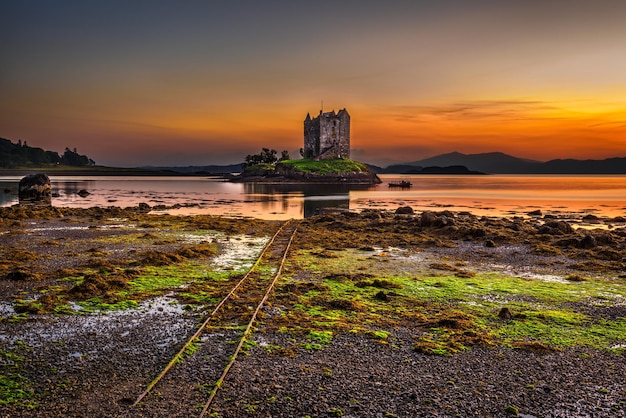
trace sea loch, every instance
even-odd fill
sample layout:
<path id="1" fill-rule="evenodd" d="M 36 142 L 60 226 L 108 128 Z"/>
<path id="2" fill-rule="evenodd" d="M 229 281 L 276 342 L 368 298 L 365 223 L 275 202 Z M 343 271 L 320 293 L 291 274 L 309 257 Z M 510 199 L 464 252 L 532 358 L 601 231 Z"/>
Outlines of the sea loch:
<path id="1" fill-rule="evenodd" d="M 348 209 L 358 211 L 365 209 L 395 209 L 400 206 L 410 206 L 415 210 L 435 210 L 468 211 L 477 215 L 498 216 L 519 216 L 535 210 L 567 216 L 581 216 L 587 214 L 610 217 L 626 216 L 626 176 L 582 175 L 515 175 L 453 176 L 447 175 L 415 176 L 382 175 L 383 184 L 373 186 L 341 185 L 229 183 L 218 178 L 196 177 L 125 177 L 115 176 L 71 177 L 51 176 L 53 199 L 52 206 L 67 207 L 116 206 L 125 207 L 146 203 L 156 211 L 174 214 L 209 214 L 235 216 L 248 216 L 266 219 L 306 218 L 323 209 Z M 17 186 L 20 176 L 0 176 L 0 206 L 9 206 L 17 203 Z M 390 189 L 387 183 L 407 179 L 414 185 L 409 189 Z M 83 189 L 90 194 L 83 198 L 77 194 Z"/>

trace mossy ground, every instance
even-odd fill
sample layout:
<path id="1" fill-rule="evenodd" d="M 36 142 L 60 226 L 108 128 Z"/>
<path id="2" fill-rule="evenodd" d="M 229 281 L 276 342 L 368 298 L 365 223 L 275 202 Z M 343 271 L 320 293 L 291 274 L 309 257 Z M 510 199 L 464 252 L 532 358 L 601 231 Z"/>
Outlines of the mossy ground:
<path id="1" fill-rule="evenodd" d="M 365 164 L 349 159 L 331 159 L 325 160 L 302 159 L 298 160 L 286 160 L 279 162 L 283 166 L 298 172 L 307 173 L 313 173 L 323 175 L 329 174 L 354 173 L 368 172 L 369 170 Z"/>
<path id="2" fill-rule="evenodd" d="M 456 219 L 455 224 L 422 225 L 417 217 L 396 217 L 375 213 L 326 215 L 303 221 L 299 228 L 283 274 L 261 319 L 260 330 L 285 334 L 295 341 L 291 347 L 270 346 L 266 350 L 291 357 L 301 350 L 322 350 L 342 333 L 356 334 L 380 344 L 392 347 L 397 343 L 394 334 L 398 328 L 411 329 L 414 352 L 447 356 L 477 346 L 498 346 L 537 351 L 550 351 L 579 346 L 622 352 L 626 336 L 624 263 L 609 249 L 623 248 L 624 240 L 619 231 L 596 233 L 597 246 L 588 250 L 571 244 L 582 240 L 582 235 L 554 236 L 536 234 L 531 223 L 440 215 Z M 62 315 L 100 312 L 111 309 L 132 309 L 145 300 L 168 294 L 194 310 L 206 310 L 224 296 L 260 252 L 263 242 L 279 227 L 277 222 L 199 216 L 195 217 L 150 216 L 129 210 L 97 209 L 88 211 L 50 209 L 36 215 L 23 208 L 3 210 L 0 222 L 9 233 L 2 235 L 0 274 L 5 284 L 0 293 L 16 312 L 1 318 L 0 322 L 29 320 L 40 314 Z M 21 374 L 20 355 L 13 347 L 2 347 L 3 364 L 0 400 L 15 405 L 28 405 L 32 398 L 29 380 Z M 492 246 L 525 246 L 528 251 L 510 262 L 542 270 L 542 274 L 517 275 L 501 267 L 504 255 L 486 250 L 485 242 Z M 262 238 L 247 246 L 246 255 L 224 267 L 215 261 L 242 236 Z M 511 311 L 507 318 L 498 315 L 502 307 Z M 463 247 L 454 257 L 447 250 Z M 525 257 L 532 255 L 532 266 Z"/>
<path id="3" fill-rule="evenodd" d="M 459 276 L 440 273 L 441 265 L 416 271 L 407 252 L 397 249 L 390 252 L 346 249 L 332 251 L 317 249 L 301 250 L 292 255 L 287 278 L 279 289 L 277 299 L 288 307 L 275 325 L 296 333 L 317 332 L 321 330 L 341 330 L 376 335 L 379 329 L 392 330 L 399 325 L 411 325 L 419 330 L 414 349 L 422 352 L 447 355 L 475 345 L 503 345 L 511 347 L 533 347 L 525 344 L 531 342 L 553 349 L 575 346 L 588 346 L 607 350 L 626 339 L 626 318 L 608 318 L 601 312 L 626 299 L 626 282 L 590 277 L 583 281 L 566 280 L 549 282 L 536 278 L 523 278 L 495 272 Z M 512 312 L 512 318 L 502 319 L 497 315 L 504 306 Z"/>
<path id="4" fill-rule="evenodd" d="M 13 405 L 22 407 L 29 409 L 37 407 L 37 402 L 32 400 L 34 394 L 32 388 L 32 382 L 25 376 L 23 371 L 24 351 L 28 351 L 28 347 L 23 344 L 18 344 L 11 350 L 0 350 L 0 406 L 5 405 Z"/>
<path id="5" fill-rule="evenodd" d="M 242 223 L 237 220 L 207 216 L 189 217 L 153 216 L 122 209 L 95 209 L 82 211 L 83 218 L 74 217 L 76 210 L 16 208 L 7 209 L 3 223 L 10 222 L 18 233 L 10 235 L 8 245 L 0 247 L 0 253 L 7 262 L 0 264 L 0 275 L 8 279 L 15 290 L 9 296 L 14 304 L 17 315 L 13 318 L 23 318 L 23 314 L 66 313 L 89 313 L 99 310 L 135 308 L 142 300 L 172 292 L 185 303 L 198 305 L 209 304 L 229 285 L 229 281 L 240 276 L 254 260 L 265 241 L 259 238 L 272 233 L 278 224 L 270 221 L 248 220 Z M 218 265 L 214 261 L 235 251 L 228 266 Z M 19 228 L 24 222 L 27 226 L 32 218 L 38 219 L 38 227 L 34 230 Z"/>
<path id="6" fill-rule="evenodd" d="M 592 271 L 573 271 L 555 280 L 514 276 L 500 271 L 474 271 L 466 260 L 437 256 L 429 258 L 430 249 L 454 246 L 454 239 L 476 235 L 484 239 L 509 240 L 508 230 L 518 233 L 523 226 L 486 221 L 480 224 L 487 231 L 477 234 L 475 226 L 456 229 L 438 236 L 425 228 L 416 228 L 411 218 L 396 218 L 392 223 L 366 213 L 360 216 L 347 214 L 342 218 L 318 217 L 303 223 L 289 258 L 287 268 L 275 294 L 276 303 L 288 306 L 275 321 L 275 327 L 309 334 L 328 330 L 357 331 L 372 335 L 381 330 L 386 332 L 399 324 L 413 324 L 422 330 L 417 345 L 432 346 L 434 352 L 452 352 L 477 344 L 501 344 L 512 346 L 525 342 L 536 342 L 555 348 L 577 345 L 608 348 L 625 339 L 626 319 L 620 314 L 611 316 L 612 307 L 623 304 L 626 294 L 624 277 L 597 274 L 597 269 L 607 269 L 607 264 L 586 266 L 584 260 L 577 262 Z M 214 304 L 232 282 L 241 276 L 261 248 L 250 247 L 248 263 L 240 263 L 231 269 L 219 268 L 212 263 L 235 234 L 269 235 L 278 223 L 201 216 L 195 217 L 150 216 L 127 210 L 96 210 L 81 212 L 91 217 L 89 233 L 71 241 L 32 237 L 21 222 L 34 216 L 19 208 L 6 213 L 3 222 L 12 224 L 10 238 L 15 245 L 3 247 L 3 255 L 13 263 L 13 272 L 24 270 L 24 280 L 32 285 L 12 295 L 17 314 L 70 313 L 104 310 L 134 308 L 142 300 L 172 292 L 184 303 L 199 306 Z M 41 263 L 43 247 L 75 262 L 73 266 L 49 271 L 32 267 Z M 72 216 L 75 212 L 50 209 L 37 219 L 51 219 L 63 215 L 59 222 L 84 225 L 86 221 Z M 529 249 L 553 245 L 543 235 Z M 511 318 L 503 319 L 496 314 L 505 307 L 512 312 Z M 556 253 L 542 251 L 540 256 L 550 260 Z M 1 268 L 8 274 L 11 268 L 5 263 Z M 42 276 L 55 278 L 41 284 Z M 615 237 L 602 238 L 614 244 Z M 490 223 L 494 225 L 493 232 L 486 228 Z"/>

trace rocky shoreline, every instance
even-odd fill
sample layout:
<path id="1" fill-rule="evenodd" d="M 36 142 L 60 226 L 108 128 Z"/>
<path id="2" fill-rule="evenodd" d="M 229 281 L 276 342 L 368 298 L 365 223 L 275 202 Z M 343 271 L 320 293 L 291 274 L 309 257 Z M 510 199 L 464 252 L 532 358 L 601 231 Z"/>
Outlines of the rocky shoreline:
<path id="1" fill-rule="evenodd" d="M 219 391 L 209 416 L 370 417 L 449 417 L 456 416 L 525 417 L 621 417 L 626 406 L 624 331 L 626 319 L 626 229 L 623 219 L 586 219 L 586 226 L 536 213 L 511 219 L 483 217 L 445 211 L 416 213 L 406 206 L 397 210 L 330 213 L 302 220 L 285 274 L 264 310 L 245 355 L 240 357 Z M 196 300 L 203 292 L 213 297 L 222 293 L 240 270 L 250 263 L 280 222 L 207 216 L 181 217 L 147 214 L 140 208 L 102 208 L 80 209 L 11 207 L 0 208 L 1 244 L 0 282 L 0 375 L 4 375 L 0 417 L 88 416 L 127 417 L 196 416 L 213 383 L 203 379 L 220 374 L 234 338 L 238 329 L 211 332 L 202 338 L 200 352 L 184 361 L 197 362 L 197 373 L 181 375 L 177 393 L 161 393 L 133 408 L 132 400 L 145 388 L 201 320 L 212 299 Z M 598 335 L 570 342 L 558 340 L 601 325 Z M 536 334 L 523 327 L 544 323 L 549 327 Z M 497 287 L 506 280 L 521 284 L 519 289 Z M 510 307 L 511 318 L 498 318 L 500 307 Z M 551 328 L 565 330 L 556 339 L 545 336 Z M 466 285 L 472 297 L 456 291 Z M 531 332 L 521 339 L 512 332 Z"/>
<path id="2" fill-rule="evenodd" d="M 285 183 L 334 184 L 359 185 L 373 185 L 382 183 L 382 181 L 374 172 L 346 173 L 340 173 L 322 174 L 275 170 L 277 171 L 262 175 L 241 173 L 241 175 L 231 176 L 228 181 L 244 183 L 244 182 L 273 184 L 274 183 Z"/>
<path id="3" fill-rule="evenodd" d="M 382 183 L 382 180 L 378 179 L 370 175 L 327 175 L 323 176 L 315 175 L 303 175 L 299 176 L 284 176 L 280 175 L 262 176 L 253 175 L 245 176 L 238 176 L 230 177 L 228 181 L 239 183 L 254 183 L 277 184 L 314 184 L 359 185 L 372 185 Z"/>

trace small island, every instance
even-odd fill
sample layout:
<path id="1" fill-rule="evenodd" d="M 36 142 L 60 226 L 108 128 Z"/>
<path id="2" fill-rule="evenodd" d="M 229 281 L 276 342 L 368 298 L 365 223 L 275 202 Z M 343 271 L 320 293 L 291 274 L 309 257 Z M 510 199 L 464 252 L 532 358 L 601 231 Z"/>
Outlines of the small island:
<path id="1" fill-rule="evenodd" d="M 262 163 L 244 167 L 243 172 L 239 175 L 232 177 L 230 181 L 237 182 L 282 183 L 296 183 L 300 182 L 309 183 L 338 184 L 378 184 L 382 183 L 381 179 L 364 164 L 353 160 L 343 158 L 319 160 L 305 158 L 298 160 L 280 160 L 274 163 Z"/>
<path id="2" fill-rule="evenodd" d="M 320 110 L 319 116 L 312 118 L 308 113 L 304 121 L 304 146 L 300 151 L 303 158 L 299 160 L 292 160 L 286 150 L 282 152 L 281 158 L 277 158 L 275 150 L 263 148 L 261 154 L 247 155 L 241 175 L 231 177 L 231 181 L 240 182 L 254 182 L 277 183 L 294 182 L 336 184 L 368 184 L 372 185 L 382 183 L 380 178 L 364 164 L 350 159 L 350 116 L 345 108 L 338 111 L 324 112 Z"/>

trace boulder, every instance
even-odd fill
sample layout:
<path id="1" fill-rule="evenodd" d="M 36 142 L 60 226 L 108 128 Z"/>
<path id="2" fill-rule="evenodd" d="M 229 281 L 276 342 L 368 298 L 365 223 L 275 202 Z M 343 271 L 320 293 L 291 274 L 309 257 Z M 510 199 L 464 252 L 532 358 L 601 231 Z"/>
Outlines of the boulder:
<path id="1" fill-rule="evenodd" d="M 550 220 L 543 225 L 538 227 L 537 231 L 539 234 L 560 235 L 573 233 L 574 231 L 570 224 L 564 221 Z"/>
<path id="2" fill-rule="evenodd" d="M 424 211 L 420 217 L 419 226 L 424 227 L 428 227 L 435 226 L 439 220 L 438 216 L 434 213 L 430 211 Z"/>
<path id="3" fill-rule="evenodd" d="M 596 247 L 597 243 L 595 237 L 591 235 L 585 235 L 580 241 L 578 247 L 584 249 L 591 249 Z"/>
<path id="4" fill-rule="evenodd" d="M 511 312 L 508 307 L 505 307 L 501 308 L 498 314 L 498 317 L 502 319 L 509 320 L 513 318 L 513 316 Z"/>
<path id="5" fill-rule="evenodd" d="M 19 183 L 18 195 L 20 204 L 46 205 L 51 206 L 51 185 L 49 177 L 42 173 L 37 174 L 31 174 L 21 179 Z"/>
<path id="6" fill-rule="evenodd" d="M 144 202 L 142 202 L 138 204 L 137 209 L 140 213 L 141 212 L 145 213 L 150 212 L 151 208 L 150 205 Z"/>
<path id="7" fill-rule="evenodd" d="M 411 215 L 414 214 L 414 210 L 409 206 L 401 206 L 403 207 L 398 207 L 395 212 L 395 214 L 407 214 Z"/>
<path id="8" fill-rule="evenodd" d="M 377 301 L 387 302 L 391 299 L 389 297 L 383 290 L 380 291 L 374 295 L 374 299 L 379 300 Z"/>
<path id="9" fill-rule="evenodd" d="M 598 223 L 600 222 L 600 218 L 598 216 L 591 214 L 590 214 L 583 216 L 582 219 L 583 222 L 592 223 Z"/>
<path id="10" fill-rule="evenodd" d="M 455 225 L 454 214 L 448 211 L 438 214 L 431 211 L 424 211 L 421 215 L 418 224 L 421 227 L 440 227 L 453 226 Z"/>

